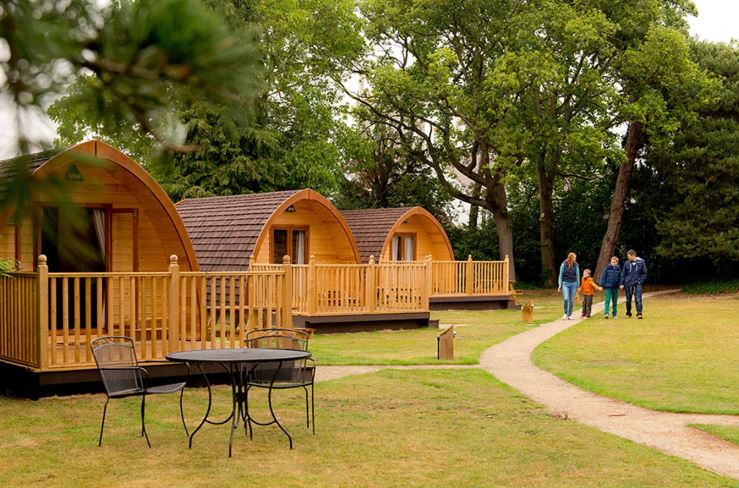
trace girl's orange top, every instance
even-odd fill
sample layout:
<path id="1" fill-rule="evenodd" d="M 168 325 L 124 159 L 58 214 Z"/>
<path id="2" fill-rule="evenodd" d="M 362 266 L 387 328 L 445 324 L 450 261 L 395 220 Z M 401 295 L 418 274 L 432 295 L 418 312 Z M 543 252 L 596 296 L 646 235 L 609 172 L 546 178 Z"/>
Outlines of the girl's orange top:
<path id="1" fill-rule="evenodd" d="M 583 295 L 593 295 L 595 290 L 597 290 L 597 286 L 592 277 L 586 277 L 588 278 L 583 278 L 581 282 L 580 290 Z"/>

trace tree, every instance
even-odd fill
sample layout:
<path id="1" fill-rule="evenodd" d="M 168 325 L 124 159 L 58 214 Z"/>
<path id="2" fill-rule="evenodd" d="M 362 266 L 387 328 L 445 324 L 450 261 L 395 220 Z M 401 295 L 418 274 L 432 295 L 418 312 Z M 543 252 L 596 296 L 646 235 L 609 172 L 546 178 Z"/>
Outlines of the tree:
<path id="1" fill-rule="evenodd" d="M 469 1 L 435 1 L 366 0 L 360 4 L 362 15 L 367 21 L 365 32 L 369 44 L 376 54 L 356 69 L 366 80 L 371 88 L 364 93 L 349 93 L 377 121 L 395 132 L 406 156 L 422 162 L 433 169 L 439 182 L 450 195 L 472 205 L 477 205 L 492 212 L 497 231 L 499 253 L 501 257 L 508 255 L 514 264 L 513 232 L 505 186 L 510 168 L 522 163 L 522 155 L 508 150 L 507 141 L 501 141 L 497 136 L 495 123 L 499 112 L 504 109 L 486 84 L 492 65 L 500 56 L 500 40 L 517 31 L 516 16 L 511 23 L 497 2 Z M 455 182 L 455 172 L 469 180 L 471 184 L 460 185 Z M 515 279 L 515 265 L 510 265 L 510 279 Z M 475 189 L 477 184 L 480 188 L 479 197 Z"/>
<path id="2" fill-rule="evenodd" d="M 30 114 L 42 112 L 50 100 L 65 92 L 69 85 L 78 81 L 68 100 L 97 127 L 114 127 L 124 123 L 143 138 L 154 138 L 166 147 L 176 150 L 188 149 L 176 136 L 178 123 L 172 100 L 182 104 L 199 103 L 208 106 L 227 106 L 230 119 L 239 124 L 247 118 L 259 79 L 256 52 L 249 32 L 232 30 L 224 21 L 196 0 L 175 0 L 116 2 L 110 7 L 100 7 L 95 0 L 70 0 L 66 2 L 22 1 L 10 0 L 0 5 L 0 36 L 7 46 L 8 56 L 0 58 L 2 73 L 2 96 L 11 100 L 19 130 L 18 151 L 25 154 L 40 144 L 23 124 Z M 19 158 L 14 180 L 8 182 L 1 206 L 13 201 L 20 210 L 20 203 L 29 198 L 29 183 L 24 158 Z M 80 138 L 88 127 L 78 126 Z"/>
<path id="3" fill-rule="evenodd" d="M 61 100 L 53 109 L 66 143 L 91 129 L 107 139 L 131 150 L 140 151 L 139 158 L 150 163 L 151 171 L 173 198 L 262 191 L 309 186 L 329 195 L 337 190 L 341 172 L 339 141 L 343 123 L 337 116 L 340 101 L 334 79 L 341 78 L 351 59 L 359 55 L 362 47 L 352 1 L 306 0 L 209 0 L 208 4 L 218 16 L 227 19 L 234 29 L 247 27 L 254 32 L 264 79 L 264 89 L 255 101 L 254 116 L 247 125 L 235 125 L 223 114 L 227 108 L 184 103 L 174 93 L 171 102 L 178 107 L 178 116 L 185 121 L 184 139 L 195 151 L 167 154 L 154 160 L 155 147 L 150 140 L 140 147 L 140 140 L 131 127 L 95 126 L 93 119 L 79 115 L 68 100 Z"/>
<path id="4" fill-rule="evenodd" d="M 699 110 L 697 118 L 683 123 L 672 139 L 650 145 L 645 157 L 648 164 L 665 179 L 672 182 L 673 195 L 680 196 L 667 201 L 675 205 L 660 209 L 657 229 L 662 239 L 656 251 L 663 256 L 675 260 L 706 258 L 720 271 L 739 261 L 739 43 L 719 44 L 695 41 L 691 46 L 690 57 L 724 82 L 720 97 L 713 103 Z"/>

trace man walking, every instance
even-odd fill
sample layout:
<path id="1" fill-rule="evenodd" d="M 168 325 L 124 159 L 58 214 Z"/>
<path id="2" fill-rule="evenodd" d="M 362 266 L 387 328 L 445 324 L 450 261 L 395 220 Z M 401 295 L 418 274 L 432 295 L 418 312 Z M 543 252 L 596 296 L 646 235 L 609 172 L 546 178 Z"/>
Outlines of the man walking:
<path id="1" fill-rule="evenodd" d="M 625 290 L 626 306 L 626 315 L 629 319 L 632 315 L 631 308 L 632 295 L 636 304 L 636 311 L 638 320 L 643 318 L 642 299 L 642 288 L 647 276 L 647 269 L 645 261 L 637 256 L 636 252 L 632 249 L 627 252 L 627 260 L 621 272 L 620 283 L 620 288 Z"/>

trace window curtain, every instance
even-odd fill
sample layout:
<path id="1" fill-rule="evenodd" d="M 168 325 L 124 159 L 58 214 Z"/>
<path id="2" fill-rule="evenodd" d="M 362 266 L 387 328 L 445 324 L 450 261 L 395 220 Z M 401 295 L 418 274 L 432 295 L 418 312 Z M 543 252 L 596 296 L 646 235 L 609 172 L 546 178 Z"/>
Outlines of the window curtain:
<path id="1" fill-rule="evenodd" d="M 392 248 L 391 251 L 391 259 L 394 260 L 400 260 L 400 237 L 398 236 L 394 236 L 391 243 Z"/>
<path id="2" fill-rule="evenodd" d="M 98 242 L 100 253 L 104 262 L 106 262 L 106 214 L 105 209 L 95 208 L 92 212 L 93 223 Z"/>
<path id="3" fill-rule="evenodd" d="M 305 245 L 306 231 L 294 231 L 294 247 L 293 251 L 294 255 L 294 264 L 305 264 L 306 261 L 305 256 Z"/>
<path id="4" fill-rule="evenodd" d="M 97 237 L 100 253 L 102 257 L 103 263 L 107 263 L 106 256 L 106 210 L 101 208 L 96 208 L 92 210 L 92 217 L 95 233 Z M 106 314 L 107 301 L 105 297 L 106 292 L 105 287 L 105 282 L 103 279 L 102 315 L 103 319 L 103 323 L 99 324 L 104 330 L 107 326 L 107 312 Z"/>
<path id="5" fill-rule="evenodd" d="M 404 260 L 408 261 L 412 261 L 414 258 L 414 238 L 410 236 L 406 236 L 404 240 Z"/>

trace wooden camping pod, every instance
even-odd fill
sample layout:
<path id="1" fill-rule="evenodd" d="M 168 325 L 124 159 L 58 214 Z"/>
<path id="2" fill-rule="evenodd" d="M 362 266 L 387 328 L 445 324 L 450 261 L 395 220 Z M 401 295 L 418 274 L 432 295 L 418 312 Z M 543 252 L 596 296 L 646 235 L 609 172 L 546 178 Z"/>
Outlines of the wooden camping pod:
<path id="1" fill-rule="evenodd" d="M 453 250 L 447 234 L 438 220 L 430 212 L 419 206 L 407 208 L 386 208 L 342 211 L 342 213 L 353 233 L 363 262 L 367 262 L 370 256 L 379 257 L 380 261 L 404 260 L 409 261 L 421 260 L 430 255 L 434 261 L 454 261 Z"/>
<path id="2" fill-rule="evenodd" d="M 93 140 L 78 144 L 60 152 L 48 152 L 27 156 L 27 165 L 33 182 L 30 208 L 21 209 L 21 222 L 14 221 L 15 208 L 6 208 L 0 218 L 0 257 L 15 259 L 20 270 L 31 271 L 36 268 L 38 255 L 44 254 L 49 257 L 49 271 L 54 272 L 98 271 L 119 272 L 142 271 L 163 271 L 168 268 L 170 255 L 178 255 L 183 270 L 198 271 L 195 253 L 184 226 L 172 203 L 164 191 L 142 167 L 119 150 L 103 142 Z M 13 177 L 18 159 L 0 162 L 0 180 Z M 60 180 L 59 194 L 55 194 L 43 184 L 51 179 Z M 72 204 L 71 212 L 59 212 L 59 195 Z"/>
<path id="3" fill-rule="evenodd" d="M 327 199 L 311 189 L 192 199 L 186 199 L 175 204 L 191 237 L 201 268 L 206 271 L 225 270 L 247 270 L 253 264 L 280 264 L 284 255 L 290 255 L 293 264 L 308 264 L 309 256 L 314 255 L 317 263 L 354 264 L 359 262 L 359 253 L 351 231 L 341 214 Z"/>

